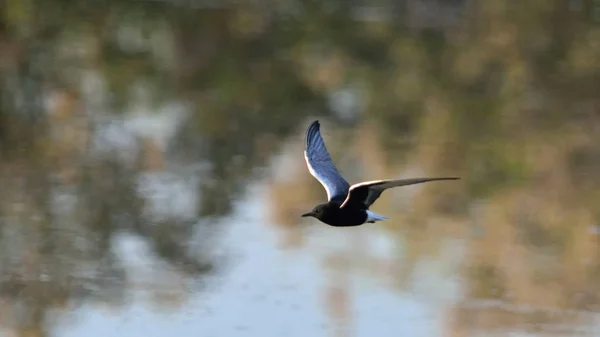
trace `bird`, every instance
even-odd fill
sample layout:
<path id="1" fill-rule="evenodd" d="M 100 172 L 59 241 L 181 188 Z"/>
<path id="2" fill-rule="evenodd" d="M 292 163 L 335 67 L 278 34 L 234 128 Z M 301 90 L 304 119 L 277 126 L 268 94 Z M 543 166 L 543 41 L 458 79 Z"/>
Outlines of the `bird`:
<path id="1" fill-rule="evenodd" d="M 330 156 L 320 132 L 320 122 L 315 119 L 306 130 L 304 157 L 310 174 L 320 182 L 326 191 L 328 202 L 316 205 L 311 211 L 300 215 L 304 217 L 313 217 L 326 224 L 335 227 L 347 227 L 358 226 L 368 223 L 373 223 L 381 221 L 390 219 L 369 210 L 370 206 L 379 198 L 384 191 L 390 188 L 442 180 L 456 180 L 460 177 L 416 178 L 394 180 L 390 179 L 361 182 L 350 186 L 337 169 Z"/>

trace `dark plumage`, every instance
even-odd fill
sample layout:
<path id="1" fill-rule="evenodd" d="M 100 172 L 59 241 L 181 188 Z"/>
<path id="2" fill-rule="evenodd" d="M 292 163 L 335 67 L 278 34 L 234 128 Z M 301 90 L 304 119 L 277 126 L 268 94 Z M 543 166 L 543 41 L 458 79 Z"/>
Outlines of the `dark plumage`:
<path id="1" fill-rule="evenodd" d="M 314 121 L 307 130 L 304 155 L 309 171 L 325 188 L 328 198 L 328 202 L 315 206 L 312 211 L 301 215 L 305 217 L 314 217 L 326 224 L 333 226 L 357 226 L 366 223 L 373 223 L 377 221 L 387 220 L 388 218 L 370 211 L 369 208 L 387 188 L 410 185 L 439 180 L 455 180 L 460 178 L 453 177 L 431 178 L 419 178 L 395 180 L 380 180 L 364 182 L 350 186 L 338 171 L 330 157 L 320 133 L 320 125 L 318 121 Z"/>

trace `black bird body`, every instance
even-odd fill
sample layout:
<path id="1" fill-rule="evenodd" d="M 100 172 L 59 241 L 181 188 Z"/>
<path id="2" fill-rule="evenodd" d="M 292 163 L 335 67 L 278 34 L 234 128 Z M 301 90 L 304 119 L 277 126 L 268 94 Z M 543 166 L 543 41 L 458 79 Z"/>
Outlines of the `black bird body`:
<path id="1" fill-rule="evenodd" d="M 454 177 L 432 178 L 420 178 L 393 180 L 380 180 L 358 183 L 350 186 L 337 170 L 330 157 L 320 133 L 320 125 L 318 121 L 314 121 L 306 131 L 305 158 L 309 171 L 323 186 L 327 192 L 328 202 L 315 206 L 312 211 L 301 215 L 305 217 L 315 217 L 324 223 L 332 226 L 341 227 L 357 226 L 366 223 L 371 223 L 389 219 L 368 209 L 376 201 L 385 190 L 389 188 L 422 183 L 430 181 L 460 179 Z"/>
<path id="2" fill-rule="evenodd" d="M 334 202 L 330 202 L 318 205 L 310 212 L 302 215 L 305 216 L 312 216 L 329 225 L 337 227 L 346 227 L 362 225 L 367 222 L 368 215 L 365 209 L 364 210 L 353 208 L 340 208 L 340 205 Z M 375 222 L 373 220 L 369 222 Z"/>

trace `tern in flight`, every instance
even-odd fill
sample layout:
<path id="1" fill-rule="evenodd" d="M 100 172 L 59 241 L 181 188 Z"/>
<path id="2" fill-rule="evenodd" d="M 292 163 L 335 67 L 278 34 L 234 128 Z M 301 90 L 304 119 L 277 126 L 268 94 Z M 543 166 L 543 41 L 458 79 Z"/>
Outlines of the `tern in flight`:
<path id="1" fill-rule="evenodd" d="M 367 223 L 371 223 L 390 219 L 369 210 L 370 206 L 376 201 L 385 190 L 390 188 L 440 180 L 455 180 L 460 178 L 454 177 L 428 178 L 417 178 L 394 180 L 377 180 L 358 183 L 351 186 L 347 182 L 337 170 L 330 156 L 320 133 L 320 125 L 318 121 L 314 121 L 307 130 L 304 155 L 309 171 L 325 188 L 329 202 L 315 206 L 312 211 L 305 213 L 301 217 L 314 217 L 322 222 L 331 226 L 342 227 L 357 226 Z"/>

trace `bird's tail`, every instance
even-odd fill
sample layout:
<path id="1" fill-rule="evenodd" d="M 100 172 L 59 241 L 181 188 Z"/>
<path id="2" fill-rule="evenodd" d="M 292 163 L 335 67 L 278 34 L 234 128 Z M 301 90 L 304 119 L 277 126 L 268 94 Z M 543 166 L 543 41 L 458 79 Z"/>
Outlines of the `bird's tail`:
<path id="1" fill-rule="evenodd" d="M 386 217 L 373 212 L 369 210 L 367 210 L 367 221 L 365 222 L 371 222 L 371 223 L 379 221 L 388 220 L 390 219 Z"/>

